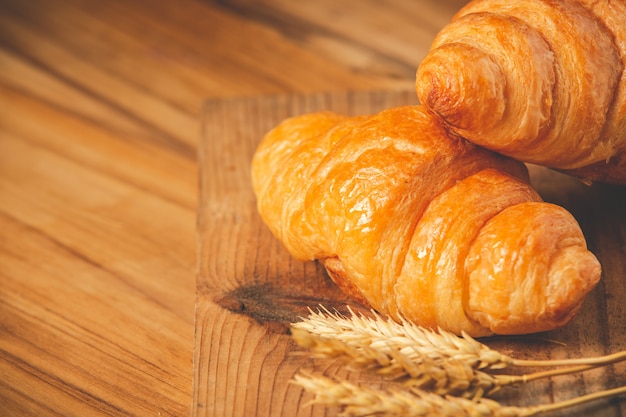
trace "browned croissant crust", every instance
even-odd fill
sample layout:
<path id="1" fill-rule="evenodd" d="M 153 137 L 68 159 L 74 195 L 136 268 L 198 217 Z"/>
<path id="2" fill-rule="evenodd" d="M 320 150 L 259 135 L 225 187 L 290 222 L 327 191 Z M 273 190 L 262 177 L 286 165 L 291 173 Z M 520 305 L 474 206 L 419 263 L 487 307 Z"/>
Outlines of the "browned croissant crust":
<path id="1" fill-rule="evenodd" d="M 626 2 L 622 0 L 474 0 L 464 7 L 437 36 L 430 51 L 417 70 L 416 89 L 421 103 L 447 123 L 451 130 L 477 144 L 520 160 L 550 167 L 592 180 L 626 184 Z"/>
<path id="2" fill-rule="evenodd" d="M 376 115 L 350 118 L 327 112 L 304 115 L 286 120 L 266 135 L 253 158 L 252 177 L 260 214 L 268 226 L 294 257 L 303 260 L 320 260 L 338 286 L 361 302 L 395 318 L 403 317 L 424 326 L 477 336 L 492 334 L 519 334 L 553 329 L 569 321 L 600 277 L 600 264 L 589 251 L 577 222 L 565 209 L 542 201 L 527 183 L 527 171 L 523 164 L 480 148 L 450 133 L 420 105 L 387 109 Z"/>

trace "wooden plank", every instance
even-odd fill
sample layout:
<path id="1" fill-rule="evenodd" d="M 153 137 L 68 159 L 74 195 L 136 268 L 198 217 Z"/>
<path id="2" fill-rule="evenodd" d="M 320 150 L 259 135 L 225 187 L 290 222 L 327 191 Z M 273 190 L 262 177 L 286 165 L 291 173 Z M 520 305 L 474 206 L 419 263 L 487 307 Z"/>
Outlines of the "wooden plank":
<path id="1" fill-rule="evenodd" d="M 262 133 L 289 115 L 328 108 L 355 114 L 412 101 L 414 94 L 356 94 L 349 95 L 320 94 L 307 96 L 272 96 L 256 99 L 237 99 L 207 102 L 199 161 L 202 167 L 198 225 L 199 267 L 197 294 L 193 416 L 264 416 L 323 415 L 324 410 L 303 408 L 302 390 L 288 382 L 301 366 L 311 365 L 310 359 L 291 355 L 295 347 L 287 335 L 288 323 L 307 313 L 306 308 L 320 303 L 343 310 L 349 300 L 328 280 L 317 264 L 299 262 L 292 259 L 263 225 L 256 211 L 256 203 L 250 187 L 249 163 Z"/>
<path id="2" fill-rule="evenodd" d="M 192 342 L 191 320 L 179 315 L 177 305 L 192 302 L 184 286 L 159 277 L 163 270 L 187 270 L 183 260 L 154 244 L 157 236 L 185 229 L 185 220 L 191 217 L 186 211 L 153 198 L 26 141 L 5 135 L 0 138 L 1 169 L 0 194 L 6 202 L 0 212 L 0 238 L 5 244 L 0 256 L 0 318 L 0 372 L 3 376 L 0 386 L 0 408 L 14 415 L 53 415 L 60 410 L 77 415 L 128 415 L 161 411 L 165 415 L 178 415 L 187 409 L 189 383 L 184 364 L 192 358 L 186 345 Z M 145 218 L 147 211 L 178 219 L 177 228 L 172 223 L 161 230 Z M 119 219 L 123 217 L 136 219 L 132 231 Z M 141 204 L 137 199 L 140 195 L 147 198 Z M 170 368 L 165 363 L 178 364 Z"/>
<path id="3" fill-rule="evenodd" d="M 21 73 L 26 79 L 4 73 L 0 77 L 0 108 L 11 110 L 0 116 L 0 318 L 0 414 L 9 416 L 82 415 L 181 415 L 188 413 L 191 395 L 191 365 L 192 360 L 195 244 L 195 153 L 176 152 L 177 148 L 151 138 L 124 115 L 103 112 L 103 103 L 76 89 L 3 49 L 3 64 L 10 69 L 30 69 Z M 72 92 L 65 100 L 54 95 Z M 85 108 L 84 118 L 73 109 Z"/>
<path id="4" fill-rule="evenodd" d="M 198 217 L 198 267 L 192 416 L 275 416 L 334 415 L 338 410 L 304 406 L 310 397 L 288 381 L 299 369 L 313 368 L 331 375 L 341 375 L 358 382 L 381 383 L 365 373 L 347 371 L 336 363 L 314 360 L 295 346 L 288 336 L 288 324 L 319 304 L 344 310 L 346 303 L 359 307 L 338 291 L 317 263 L 304 263 L 293 260 L 265 227 L 257 213 L 250 182 L 250 162 L 255 149 L 264 133 L 288 116 L 326 108 L 347 114 L 363 114 L 398 105 L 416 102 L 413 92 L 363 92 L 267 96 L 208 101 L 204 107 L 202 139 L 200 149 L 200 199 Z M 564 205 L 579 218 L 592 250 L 597 253 L 605 269 L 602 282 L 589 297 L 578 317 L 564 329 L 543 334 L 520 337 L 487 339 L 487 343 L 515 357 L 553 358 L 601 355 L 626 348 L 626 310 L 621 302 L 626 296 L 625 264 L 626 254 L 626 195 L 623 188 L 598 185 L 587 187 L 568 177 L 532 166 L 533 182 L 546 199 Z M 557 401 L 587 392 L 626 383 L 624 364 L 589 372 L 577 377 L 562 377 L 535 383 L 522 389 L 504 390 L 498 399 L 520 405 Z M 615 400 L 576 409 L 573 415 L 626 416 L 626 402 Z"/>

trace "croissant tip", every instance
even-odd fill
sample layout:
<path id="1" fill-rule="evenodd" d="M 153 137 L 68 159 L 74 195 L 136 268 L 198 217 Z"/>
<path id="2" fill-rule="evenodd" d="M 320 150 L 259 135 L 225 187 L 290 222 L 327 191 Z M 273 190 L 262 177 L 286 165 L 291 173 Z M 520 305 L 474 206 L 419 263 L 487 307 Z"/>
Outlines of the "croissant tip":
<path id="1" fill-rule="evenodd" d="M 474 48 L 455 44 L 448 44 L 431 51 L 418 68 L 416 75 L 416 90 L 419 101 L 460 135 L 465 137 L 472 132 L 481 132 L 495 127 L 504 115 L 504 95 L 506 80 L 499 66 L 482 52 Z"/>

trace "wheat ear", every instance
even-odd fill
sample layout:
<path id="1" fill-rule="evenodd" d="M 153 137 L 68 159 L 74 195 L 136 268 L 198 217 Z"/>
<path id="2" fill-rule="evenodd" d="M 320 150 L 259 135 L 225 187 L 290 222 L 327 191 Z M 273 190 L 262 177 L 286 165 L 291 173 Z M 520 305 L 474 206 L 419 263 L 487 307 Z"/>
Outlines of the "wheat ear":
<path id="1" fill-rule="evenodd" d="M 309 310 L 311 315 L 292 325 L 292 329 L 298 329 L 327 340 L 338 340 L 358 349 L 364 346 L 368 346 L 384 354 L 388 354 L 393 351 L 400 352 L 414 362 L 418 362 L 425 358 L 436 360 L 443 360 L 454 359 L 465 363 L 473 369 L 501 369 L 511 365 L 513 360 L 509 357 L 498 352 L 477 341 L 466 334 L 461 337 L 443 330 L 433 331 L 416 325 L 403 319 L 399 322 L 388 319 L 384 319 L 373 311 L 373 318 L 354 313 L 349 307 L 350 317 L 344 316 L 337 312 L 333 313 L 321 306 L 318 311 Z M 306 339 L 301 342 L 306 343 Z"/>
<path id="2" fill-rule="evenodd" d="M 521 375 L 492 374 L 468 366 L 472 361 L 459 360 L 459 356 L 442 359 L 434 359 L 428 356 L 410 357 L 390 346 L 383 351 L 367 345 L 361 345 L 310 333 L 302 329 L 295 328 L 291 330 L 293 339 L 299 344 L 312 350 L 314 354 L 320 357 L 332 358 L 339 357 L 345 360 L 349 366 L 357 366 L 372 370 L 400 381 L 406 386 L 420 388 L 441 395 L 453 395 L 476 399 L 486 395 L 492 394 L 506 386 L 525 383 L 536 379 L 567 374 L 590 369 L 588 366 L 570 367 Z"/>
<path id="3" fill-rule="evenodd" d="M 626 393 L 626 387 L 622 387 L 586 395 L 569 400 L 550 404 L 524 407 L 506 406 L 492 400 L 484 398 L 477 400 L 472 400 L 450 396 L 443 396 L 417 389 L 409 391 L 391 390 L 379 390 L 355 385 L 345 381 L 334 380 L 326 377 L 302 373 L 295 376 L 292 382 L 301 386 L 308 392 L 314 395 L 314 399 L 309 403 L 341 407 L 341 416 L 345 417 L 368 416 L 394 416 L 417 417 L 429 416 L 436 417 L 522 417 L 534 416 L 543 413 L 560 410 L 600 399 L 612 397 Z"/>
<path id="4" fill-rule="evenodd" d="M 384 318 L 373 312 L 373 318 L 354 313 L 348 306 L 351 316 L 347 317 L 336 312 L 332 313 L 322 306 L 317 312 L 310 309 L 310 316 L 292 324 L 292 329 L 298 329 L 326 340 L 337 340 L 358 349 L 367 346 L 387 355 L 393 352 L 400 352 L 412 361 L 418 362 L 427 357 L 436 361 L 454 359 L 463 362 L 474 369 L 502 369 L 514 366 L 521 367 L 543 367 L 566 366 L 567 370 L 549 371 L 526 375 L 527 380 L 573 372 L 604 366 L 626 360 L 626 350 L 609 355 L 591 358 L 574 358 L 558 360 L 529 360 L 512 358 L 486 346 L 464 333 L 461 337 L 440 329 L 436 331 L 423 328 L 403 319 L 399 322 Z M 302 337 L 301 343 L 305 347 L 315 339 Z"/>
<path id="5" fill-rule="evenodd" d="M 352 344 L 341 340 L 319 336 L 295 327 L 292 331 L 292 337 L 297 343 L 310 349 L 319 357 L 340 357 L 350 366 L 357 366 L 372 370 L 401 382 L 404 386 L 420 388 L 441 395 L 451 394 L 468 398 L 478 398 L 495 392 L 505 385 L 509 385 L 521 381 L 519 376 L 492 375 L 469 366 L 467 362 L 451 358 L 443 360 L 437 360 L 430 357 L 420 357 L 419 361 L 392 347 L 384 350 L 367 345 Z"/>

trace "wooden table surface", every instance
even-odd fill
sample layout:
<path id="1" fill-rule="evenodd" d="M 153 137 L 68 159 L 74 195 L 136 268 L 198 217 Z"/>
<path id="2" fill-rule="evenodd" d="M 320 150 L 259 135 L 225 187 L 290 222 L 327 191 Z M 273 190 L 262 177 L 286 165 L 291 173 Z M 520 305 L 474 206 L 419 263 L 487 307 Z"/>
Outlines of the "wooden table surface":
<path id="1" fill-rule="evenodd" d="M 0 416 L 94 415 L 181 416 L 190 414 L 192 399 L 196 257 L 197 160 L 202 104 L 207 99 L 279 93 L 412 87 L 416 67 L 438 30 L 464 2 L 456 0 L 390 1 L 382 9 L 377 1 L 270 1 L 1 0 L 0 11 Z"/>
<path id="2" fill-rule="evenodd" d="M 460 0 L 394 0 L 383 3 L 375 0 L 239 0 L 227 1 L 191 0 L 169 1 L 125 0 L 0 0 L 0 416 L 183 416 L 199 413 L 194 387 L 194 349 L 197 260 L 196 229 L 199 187 L 198 157 L 204 102 L 278 94 L 366 90 L 412 90 L 416 68 L 438 31 L 465 2 Z"/>

